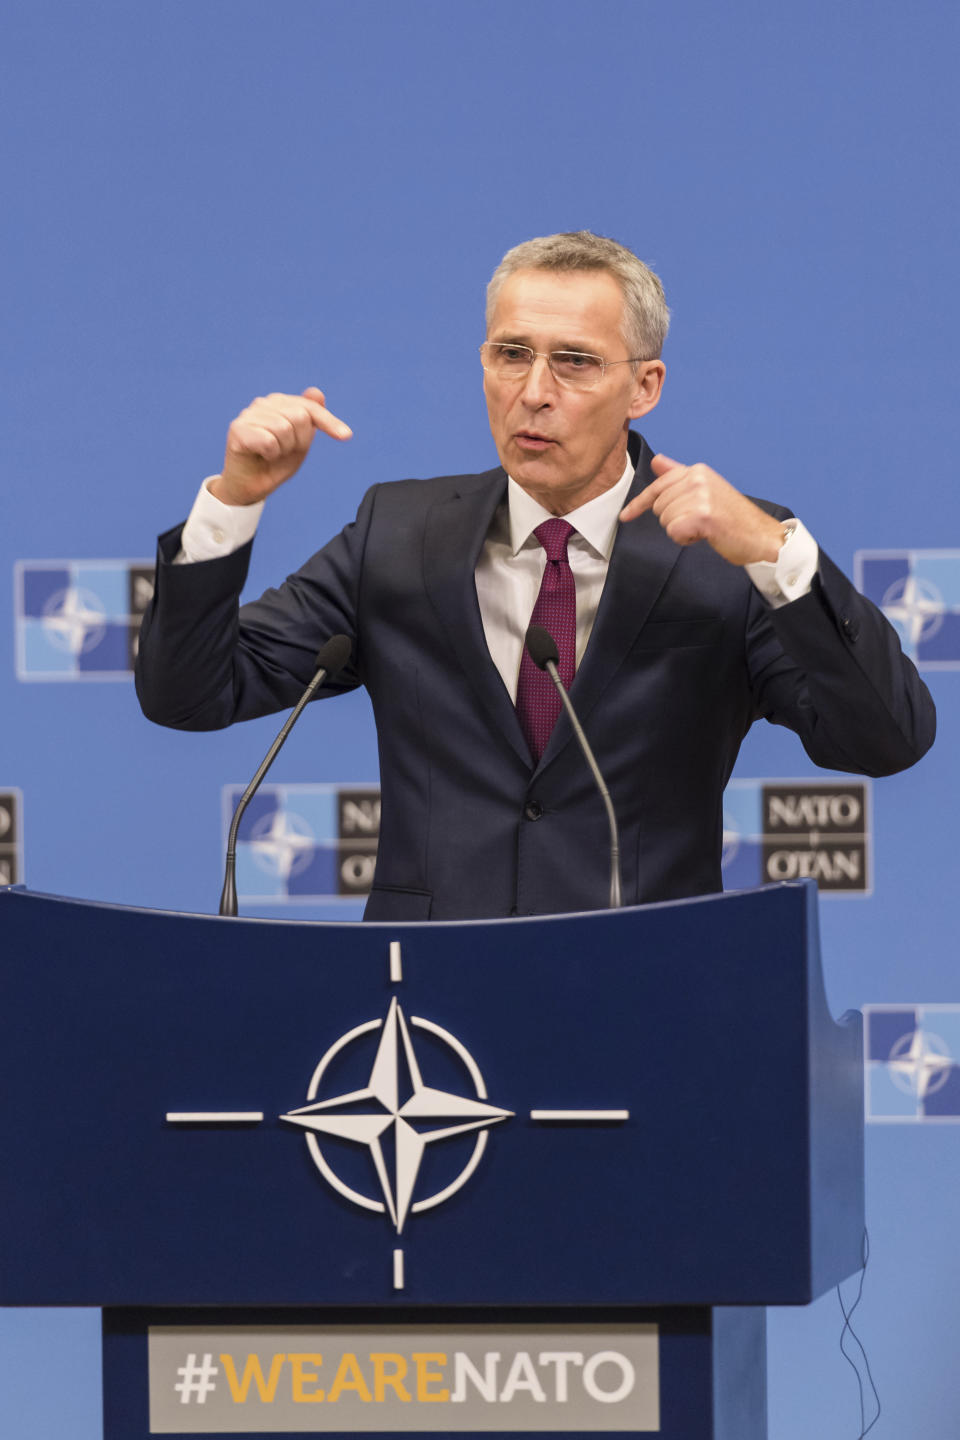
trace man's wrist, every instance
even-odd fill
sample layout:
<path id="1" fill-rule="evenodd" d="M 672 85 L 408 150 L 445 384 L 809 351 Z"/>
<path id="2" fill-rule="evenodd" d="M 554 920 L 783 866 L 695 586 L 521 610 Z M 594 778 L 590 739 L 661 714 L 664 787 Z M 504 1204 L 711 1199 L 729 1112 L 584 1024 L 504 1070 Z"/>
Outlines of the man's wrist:
<path id="1" fill-rule="evenodd" d="M 203 482 L 181 536 L 181 551 L 177 559 L 179 563 L 189 563 L 224 557 L 240 548 L 254 537 L 263 507 L 263 502 L 246 505 L 231 505 L 218 498 L 211 489 L 211 483 L 220 477 L 213 476 Z"/>
<path id="2" fill-rule="evenodd" d="M 236 493 L 225 480 L 223 474 L 220 473 L 209 477 L 203 482 L 209 493 L 222 504 L 235 508 L 245 508 L 255 504 L 262 505 L 262 501 L 243 499 L 237 498 Z"/>
<path id="3" fill-rule="evenodd" d="M 757 541 L 757 549 L 753 559 L 745 564 L 776 564 L 783 547 L 790 533 L 785 523 L 771 516 L 763 515 L 764 524 L 762 532 Z"/>
<path id="4" fill-rule="evenodd" d="M 749 563 L 744 567 L 752 582 L 770 604 L 776 608 L 808 594 L 819 562 L 819 550 L 816 542 L 799 519 L 792 517 L 781 523 L 782 539 L 776 560 Z"/>

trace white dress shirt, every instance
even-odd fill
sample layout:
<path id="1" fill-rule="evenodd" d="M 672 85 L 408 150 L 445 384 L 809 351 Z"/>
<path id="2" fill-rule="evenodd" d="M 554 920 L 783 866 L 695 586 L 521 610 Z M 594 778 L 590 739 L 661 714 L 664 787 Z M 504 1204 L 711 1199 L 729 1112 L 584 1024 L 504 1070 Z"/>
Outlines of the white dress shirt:
<path id="1" fill-rule="evenodd" d="M 489 651 L 511 697 L 515 701 L 524 637 L 537 598 L 547 557 L 533 531 L 541 522 L 554 517 L 509 477 L 506 496 L 498 507 L 476 566 L 475 579 L 481 617 Z M 635 472 L 628 459 L 621 479 L 611 489 L 563 516 L 575 529 L 568 542 L 568 559 L 575 579 L 577 603 L 576 663 L 581 661 L 593 627 L 623 507 Z M 264 503 L 229 507 L 208 492 L 209 478 L 202 485 L 181 535 L 181 549 L 174 563 L 191 563 L 225 556 L 254 538 Z M 773 608 L 790 602 L 809 592 L 819 559 L 818 545 L 799 520 L 783 522 L 788 533 L 776 562 L 755 562 L 744 567 L 756 587 Z"/>
<path id="2" fill-rule="evenodd" d="M 492 658 L 512 699 L 515 700 L 525 634 L 536 602 L 546 563 L 546 552 L 533 532 L 542 522 L 555 517 L 509 477 L 506 497 L 498 508 L 476 566 L 475 581 L 486 641 Z M 634 471 L 629 460 L 621 478 L 611 489 L 562 517 L 575 528 L 568 541 L 567 554 L 576 585 L 576 666 L 580 664 L 593 627 L 619 522 L 618 516 L 626 501 Z"/>

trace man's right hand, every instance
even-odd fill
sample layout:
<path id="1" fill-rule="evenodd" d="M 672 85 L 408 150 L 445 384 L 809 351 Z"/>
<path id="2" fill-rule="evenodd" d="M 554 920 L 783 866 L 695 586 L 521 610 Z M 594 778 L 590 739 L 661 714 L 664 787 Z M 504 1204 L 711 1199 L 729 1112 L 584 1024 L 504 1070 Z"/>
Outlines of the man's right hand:
<path id="1" fill-rule="evenodd" d="M 301 396 L 274 393 L 256 399 L 234 419 L 229 428 L 222 472 L 209 482 L 208 489 L 218 500 L 231 505 L 248 505 L 264 500 L 299 469 L 318 430 L 339 440 L 351 439 L 352 429 L 325 408 L 325 396 L 317 387 L 308 387 Z"/>

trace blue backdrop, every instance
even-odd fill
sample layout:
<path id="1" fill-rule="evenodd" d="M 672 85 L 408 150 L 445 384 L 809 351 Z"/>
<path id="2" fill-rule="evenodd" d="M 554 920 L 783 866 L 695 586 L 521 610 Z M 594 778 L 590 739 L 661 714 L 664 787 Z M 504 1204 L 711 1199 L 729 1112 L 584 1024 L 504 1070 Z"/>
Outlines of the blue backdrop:
<path id="1" fill-rule="evenodd" d="M 6 7 L 3 28 L 2 384 L 5 483 L 0 548 L 10 610 L 0 630 L 0 790 L 21 797 L 24 877 L 31 888 L 139 905 L 211 911 L 220 888 L 221 787 L 247 777 L 274 731 L 270 721 L 197 738 L 158 730 L 140 719 L 130 683 L 51 683 L 18 672 L 17 562 L 149 560 L 156 532 L 184 517 L 201 476 L 218 469 L 228 420 L 257 393 L 319 384 L 356 433 L 350 445 L 318 444 L 302 474 L 271 503 L 253 554 L 251 594 L 286 573 L 348 518 L 371 481 L 485 467 L 495 462 L 480 391 L 483 284 L 505 248 L 530 235 L 586 226 L 625 241 L 661 273 L 674 315 L 665 398 L 645 428 L 654 449 L 711 464 L 746 490 L 793 505 L 835 560 L 852 570 L 854 551 L 960 547 L 956 252 L 959 10 L 939 0 L 807 4 L 536 0 L 340 4 L 330 0 L 170 0 L 158 7 L 37 0 Z M 960 1178 L 960 1131 L 950 1124 L 869 1126 L 867 1204 L 874 1249 L 860 1324 L 884 1396 L 883 1434 L 953 1434 L 960 1401 L 953 1342 L 958 1315 L 954 1198 Z M 955 1002 L 951 818 L 960 765 L 958 674 L 941 668 L 927 675 L 941 714 L 938 746 L 915 771 L 873 785 L 873 894 L 821 905 L 831 1007 Z M 0 1314 L 0 1429 L 23 1440 L 93 1440 L 99 1425 L 98 1333 L 93 1313 Z M 858 1433 L 855 1385 L 837 1352 L 840 1308 L 831 1296 L 807 1310 L 771 1315 L 771 1435 L 780 1440 Z M 340 784 L 377 781 L 375 740 L 365 699 L 316 708 L 283 754 L 276 779 Z M 767 729 L 748 740 L 739 778 L 811 775 L 794 737 Z"/>

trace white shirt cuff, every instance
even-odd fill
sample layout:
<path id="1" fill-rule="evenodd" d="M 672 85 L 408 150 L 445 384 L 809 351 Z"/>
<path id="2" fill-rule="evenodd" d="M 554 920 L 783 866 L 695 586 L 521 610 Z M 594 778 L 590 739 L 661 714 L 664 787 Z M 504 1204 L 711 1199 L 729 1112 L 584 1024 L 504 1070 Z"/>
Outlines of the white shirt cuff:
<path id="1" fill-rule="evenodd" d="M 809 593 L 819 560 L 819 546 L 800 520 L 792 518 L 783 522 L 787 535 L 775 562 L 752 562 L 744 567 L 752 582 L 773 608 L 778 608 Z"/>
<path id="2" fill-rule="evenodd" d="M 202 484 L 181 535 L 181 549 L 173 563 L 184 564 L 224 557 L 245 545 L 255 534 L 264 505 L 263 501 L 248 505 L 227 505 L 211 494 L 208 488 L 210 480 L 217 477 L 208 477 Z"/>

